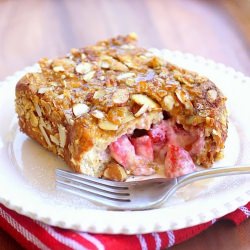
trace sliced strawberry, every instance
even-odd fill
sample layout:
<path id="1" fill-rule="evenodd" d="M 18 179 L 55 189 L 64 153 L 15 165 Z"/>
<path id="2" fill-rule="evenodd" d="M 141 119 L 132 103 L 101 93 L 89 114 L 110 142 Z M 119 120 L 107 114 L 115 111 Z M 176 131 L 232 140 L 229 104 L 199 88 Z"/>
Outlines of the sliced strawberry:
<path id="1" fill-rule="evenodd" d="M 145 135 L 146 136 L 143 136 L 135 138 L 131 138 L 131 141 L 134 146 L 136 155 L 140 156 L 150 161 L 153 161 L 154 157 L 153 152 L 153 147 L 151 139 L 149 136 Z"/>
<path id="2" fill-rule="evenodd" d="M 196 168 L 191 157 L 187 151 L 182 148 L 178 146 L 172 145 L 168 145 L 168 150 L 165 160 L 165 175 L 170 178 L 178 177 L 192 172 L 195 171 Z"/>
<path id="3" fill-rule="evenodd" d="M 136 156 L 134 146 L 132 145 L 130 141 L 126 135 L 123 135 L 114 142 L 109 145 L 110 152 L 112 157 L 120 164 L 126 168 L 128 168 L 131 163 L 132 165 Z"/>
<path id="4" fill-rule="evenodd" d="M 150 175 L 154 173 L 155 171 L 151 166 L 149 160 L 144 158 L 144 157 L 137 155 L 136 155 L 134 146 L 132 145 L 130 141 L 126 135 L 124 135 L 121 137 L 116 141 L 110 144 L 109 147 L 110 153 L 113 158 L 121 165 L 126 169 L 131 171 L 135 175 Z M 151 147 L 152 149 L 152 144 Z"/>

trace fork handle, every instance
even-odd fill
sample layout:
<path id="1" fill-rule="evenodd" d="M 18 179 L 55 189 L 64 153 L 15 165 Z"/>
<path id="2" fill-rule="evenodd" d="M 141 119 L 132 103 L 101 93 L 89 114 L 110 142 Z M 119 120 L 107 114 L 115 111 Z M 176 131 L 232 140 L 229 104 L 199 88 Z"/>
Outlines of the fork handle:
<path id="1" fill-rule="evenodd" d="M 199 180 L 211 178 L 216 177 L 232 175 L 249 174 L 250 174 L 250 166 L 242 165 L 238 166 L 225 167 L 217 168 L 213 168 L 205 170 L 203 170 L 191 173 L 177 178 L 178 188 L 186 185 Z"/>

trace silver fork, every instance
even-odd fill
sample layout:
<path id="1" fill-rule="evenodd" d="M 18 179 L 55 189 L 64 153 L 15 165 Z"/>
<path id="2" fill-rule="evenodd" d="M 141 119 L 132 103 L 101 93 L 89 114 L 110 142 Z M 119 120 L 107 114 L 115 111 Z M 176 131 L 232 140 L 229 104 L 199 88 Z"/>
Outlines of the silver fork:
<path id="1" fill-rule="evenodd" d="M 65 170 L 59 169 L 56 170 L 56 180 L 57 188 L 65 190 L 69 192 L 83 197 L 87 199 L 117 210 L 141 210 L 159 207 L 176 192 L 176 190 L 186 185 L 199 180 L 215 177 L 231 175 L 250 174 L 250 166 L 231 166 L 233 167 L 214 168 L 195 172 L 179 177 L 170 179 L 164 178 L 157 178 L 140 181 L 122 182 L 111 181 L 74 173 Z"/>

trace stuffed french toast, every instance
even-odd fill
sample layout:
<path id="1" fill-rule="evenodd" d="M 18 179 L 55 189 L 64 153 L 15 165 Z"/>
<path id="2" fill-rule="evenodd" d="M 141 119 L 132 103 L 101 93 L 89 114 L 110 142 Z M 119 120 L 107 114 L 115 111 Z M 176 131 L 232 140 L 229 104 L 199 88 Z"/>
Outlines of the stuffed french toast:
<path id="1" fill-rule="evenodd" d="M 16 109 L 21 130 L 44 147 L 63 158 L 68 165 L 76 172 L 92 176 L 121 181 L 132 175 L 151 175 L 159 171 L 163 171 L 167 177 L 174 177 L 194 171 L 196 165 L 211 167 L 214 162 L 222 157 L 224 145 L 227 135 L 227 128 L 228 124 L 225 103 L 226 99 L 216 85 L 207 78 L 174 65 L 155 55 L 146 49 L 137 46 L 137 36 L 133 33 L 126 36 L 120 36 L 99 42 L 95 45 L 79 49 L 72 49 L 67 56 L 51 60 L 46 58 L 39 60 L 40 71 L 36 73 L 27 73 L 16 85 Z"/>

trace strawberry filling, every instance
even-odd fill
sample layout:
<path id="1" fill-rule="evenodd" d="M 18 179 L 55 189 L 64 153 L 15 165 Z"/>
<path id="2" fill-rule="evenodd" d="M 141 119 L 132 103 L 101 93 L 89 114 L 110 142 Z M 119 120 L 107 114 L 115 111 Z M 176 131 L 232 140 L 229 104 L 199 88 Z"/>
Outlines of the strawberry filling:
<path id="1" fill-rule="evenodd" d="M 167 177 L 176 177 L 195 171 L 195 166 L 191 157 L 199 154 L 204 146 L 204 134 L 200 129 L 196 128 L 190 131 L 186 131 L 183 127 L 179 125 L 172 119 L 167 120 L 163 120 L 158 124 L 153 125 L 150 130 L 137 136 L 136 134 L 132 135 L 123 135 L 116 141 L 110 144 L 109 148 L 111 156 L 128 171 L 135 175 L 152 175 L 155 171 L 153 166 L 164 165 L 164 172 Z"/>
<path id="2" fill-rule="evenodd" d="M 150 175 L 154 173 L 154 169 L 150 166 L 151 162 L 153 159 L 153 149 L 151 144 L 151 141 L 149 137 L 145 139 L 140 139 L 141 143 L 137 142 L 137 139 L 134 140 L 135 146 L 132 144 L 127 135 L 124 135 L 121 137 L 116 141 L 110 144 L 109 148 L 110 150 L 111 156 L 121 165 L 127 170 L 132 172 L 135 175 Z M 148 158 L 144 151 L 144 150 L 145 148 L 146 152 L 151 152 Z"/>
<path id="3" fill-rule="evenodd" d="M 166 177 L 172 178 L 184 175 L 192 172 L 195 171 L 195 166 L 189 153 L 181 147 L 169 144 L 165 160 L 165 173 Z"/>

